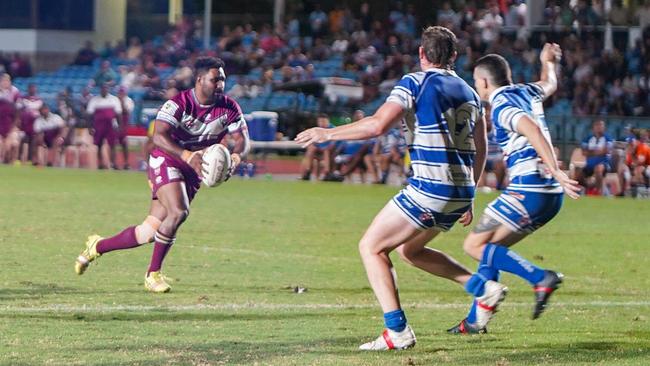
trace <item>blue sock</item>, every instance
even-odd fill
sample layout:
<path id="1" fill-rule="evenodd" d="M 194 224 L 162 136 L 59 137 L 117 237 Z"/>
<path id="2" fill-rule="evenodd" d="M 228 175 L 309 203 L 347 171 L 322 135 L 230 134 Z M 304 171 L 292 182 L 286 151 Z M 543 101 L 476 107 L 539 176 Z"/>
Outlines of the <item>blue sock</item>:
<path id="1" fill-rule="evenodd" d="M 510 250 L 506 247 L 490 243 L 488 243 L 485 248 L 481 264 L 492 268 L 498 271 L 505 271 L 516 275 L 528 281 L 532 286 L 543 280 L 545 274 L 544 270 L 537 267 L 532 264 L 515 252 Z"/>
<path id="2" fill-rule="evenodd" d="M 477 273 L 481 274 L 486 280 L 490 280 L 497 281 L 499 280 L 499 272 L 491 267 L 479 263 L 479 267 Z M 476 301 L 474 300 L 471 307 L 469 312 L 466 318 L 467 322 L 472 323 L 476 323 Z"/>
<path id="3" fill-rule="evenodd" d="M 401 332 L 406 328 L 407 320 L 404 313 L 403 309 L 399 309 L 391 312 L 384 313 L 384 319 L 386 328 L 396 332 Z"/>

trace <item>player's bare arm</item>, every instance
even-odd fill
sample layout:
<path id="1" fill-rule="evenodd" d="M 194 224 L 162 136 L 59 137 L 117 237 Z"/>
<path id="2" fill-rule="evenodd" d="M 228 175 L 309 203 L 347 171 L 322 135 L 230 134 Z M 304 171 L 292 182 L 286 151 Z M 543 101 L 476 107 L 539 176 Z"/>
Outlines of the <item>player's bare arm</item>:
<path id="1" fill-rule="evenodd" d="M 202 177 L 202 161 L 200 152 L 193 152 L 183 149 L 171 139 L 170 134 L 172 126 L 163 121 L 156 120 L 155 124 L 153 140 L 154 145 L 166 152 L 180 158 L 189 164 L 195 171 L 199 177 Z"/>
<path id="2" fill-rule="evenodd" d="M 473 168 L 473 175 L 474 183 L 477 184 L 484 170 L 487 157 L 487 125 L 485 116 L 480 116 L 476 122 L 474 127 L 473 136 L 476 152 Z M 473 201 L 472 203 L 472 207 L 462 215 L 459 221 L 464 226 L 470 225 L 473 219 Z"/>
<path id="3" fill-rule="evenodd" d="M 540 86 L 544 91 L 545 98 L 546 98 L 553 94 L 557 89 L 557 64 L 561 59 L 562 55 L 562 51 L 559 45 L 554 43 L 546 43 L 543 48 L 540 54 L 540 59 L 542 66 L 540 80 L 536 84 Z"/>
<path id="4" fill-rule="evenodd" d="M 356 122 L 334 128 L 326 129 L 317 127 L 306 130 L 302 132 L 296 137 L 295 141 L 305 147 L 315 143 L 320 143 L 328 141 L 353 140 L 362 140 L 380 136 L 385 133 L 391 128 L 393 124 L 400 120 L 404 114 L 404 110 L 399 104 L 391 102 L 386 102 L 378 109 L 374 115 L 362 119 Z"/>
<path id="5" fill-rule="evenodd" d="M 247 156 L 250 151 L 251 147 L 251 143 L 247 127 L 244 120 L 243 122 L 242 120 L 243 126 L 235 132 L 231 133 L 235 140 L 235 145 L 233 149 L 233 153 L 231 155 L 232 163 L 229 174 L 232 174 L 243 158 Z"/>
<path id="6" fill-rule="evenodd" d="M 570 179 L 559 167 L 552 146 L 543 134 L 541 128 L 528 116 L 522 116 L 517 124 L 517 132 L 525 136 L 540 156 L 552 176 L 560 183 L 567 195 L 574 199 L 579 198 L 579 193 L 581 189 L 577 181 Z"/>

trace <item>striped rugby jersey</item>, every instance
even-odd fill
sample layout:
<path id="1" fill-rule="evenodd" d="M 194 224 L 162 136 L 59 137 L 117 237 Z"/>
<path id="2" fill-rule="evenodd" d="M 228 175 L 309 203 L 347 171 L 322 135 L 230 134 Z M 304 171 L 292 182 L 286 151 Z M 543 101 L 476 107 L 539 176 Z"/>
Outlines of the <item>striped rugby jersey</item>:
<path id="1" fill-rule="evenodd" d="M 549 129 L 546 124 L 543 110 L 544 90 L 538 85 L 533 83 L 508 85 L 498 88 L 490 96 L 489 101 L 492 107 L 491 115 L 493 124 L 496 130 L 496 138 L 503 152 L 510 178 L 509 189 L 545 193 L 559 193 L 564 192 L 558 182 L 549 174 L 545 172 L 545 167 L 537 153 L 526 137 L 516 132 L 517 124 L 522 117 L 527 115 L 539 126 L 548 142 L 552 145 Z"/>
<path id="2" fill-rule="evenodd" d="M 414 175 L 409 180 L 410 186 L 423 195 L 445 201 L 470 201 L 474 196 L 473 163 L 476 149 L 473 138 L 474 126 L 482 111 L 479 97 L 467 83 L 450 70 L 434 68 L 405 75 L 392 90 L 386 101 L 399 104 L 406 112 L 402 125 L 409 152 Z"/>

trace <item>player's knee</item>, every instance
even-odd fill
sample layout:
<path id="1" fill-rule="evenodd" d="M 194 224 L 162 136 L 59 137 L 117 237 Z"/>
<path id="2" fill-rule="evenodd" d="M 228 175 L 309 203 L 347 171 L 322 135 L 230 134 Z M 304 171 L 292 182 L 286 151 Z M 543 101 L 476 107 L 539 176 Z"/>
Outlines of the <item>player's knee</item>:
<path id="1" fill-rule="evenodd" d="M 483 248 L 485 244 L 481 241 L 478 240 L 470 235 L 464 240 L 463 249 L 465 253 L 476 259 L 480 259 L 482 255 Z"/>
<path id="2" fill-rule="evenodd" d="M 183 223 L 185 220 L 189 215 L 189 209 L 176 207 L 177 208 L 171 208 L 167 210 L 167 218 L 172 221 L 177 226 Z"/>
<path id="3" fill-rule="evenodd" d="M 364 257 L 371 256 L 377 254 L 376 247 L 375 243 L 364 236 L 359 243 L 358 249 L 361 256 Z"/>
<path id="4" fill-rule="evenodd" d="M 142 245 L 153 241 L 155 232 L 157 231 L 161 224 L 161 221 L 157 218 L 153 216 L 148 216 L 140 225 L 136 226 L 135 231 L 136 239 L 138 244 Z"/>

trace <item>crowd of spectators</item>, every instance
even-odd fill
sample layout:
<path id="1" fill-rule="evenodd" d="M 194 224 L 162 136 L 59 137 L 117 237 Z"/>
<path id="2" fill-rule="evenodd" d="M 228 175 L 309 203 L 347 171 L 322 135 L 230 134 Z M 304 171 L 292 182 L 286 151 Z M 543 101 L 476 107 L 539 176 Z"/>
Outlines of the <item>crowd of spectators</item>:
<path id="1" fill-rule="evenodd" d="M 200 19 L 185 18 L 161 36 L 146 41 L 135 37 L 98 48 L 88 41 L 76 56 L 73 65 L 96 65 L 96 72 L 82 93 L 63 93 L 74 100 L 89 101 L 93 87 L 103 85 L 139 93 L 147 99 L 163 100 L 192 85 L 192 65 L 197 57 L 206 54 L 217 56 L 225 60 L 229 93 L 237 99 L 250 99 L 271 94 L 274 86 L 280 83 L 309 80 L 324 75 L 319 68 L 325 63 L 336 67 L 327 70 L 328 76 L 350 76 L 360 82 L 364 90 L 362 105 L 378 105 L 403 74 L 417 70 L 418 31 L 424 26 L 413 4 L 393 3 L 387 13 L 380 15 L 370 2 L 363 2 L 356 10 L 344 5 L 325 10 L 316 4 L 310 12 L 287 14 L 285 22 L 276 26 L 248 23 L 220 28 L 207 51 L 203 49 L 203 25 Z M 451 28 L 460 40 L 456 72 L 471 83 L 471 72 L 474 60 L 487 53 L 500 53 L 511 63 L 515 83 L 537 78 L 539 46 L 548 40 L 561 44 L 564 53 L 560 73 L 560 89 L 548 102 L 547 114 L 630 116 L 650 116 L 650 1 L 633 9 L 616 0 L 608 10 L 600 0 L 570 2 L 549 0 L 543 12 L 540 25 L 528 27 L 527 4 L 520 0 L 507 0 L 482 3 L 445 1 L 436 12 L 435 23 Z M 0 54 L 0 73 L 5 72 L 15 77 L 29 76 L 32 72 L 29 61 L 18 54 Z M 632 39 L 629 26 L 640 26 L 639 38 Z"/>
<path id="2" fill-rule="evenodd" d="M 229 81 L 234 97 L 253 98 L 270 93 L 275 83 L 306 80 L 324 75 L 313 65 L 325 60 L 339 60 L 332 76 L 353 75 L 364 87 L 363 103 L 376 101 L 383 97 L 403 74 L 417 69 L 418 30 L 427 24 L 421 24 L 413 4 L 394 3 L 387 14 L 379 16 L 370 3 L 365 1 L 357 10 L 344 5 L 325 10 L 317 4 L 311 12 L 287 15 L 285 22 L 274 27 L 268 24 L 254 25 L 249 23 L 220 29 L 209 50 L 202 50 L 202 20 L 185 18 L 163 35 L 151 40 L 141 40 L 137 37 L 111 44 L 104 44 L 98 51 L 90 41 L 78 53 L 73 63 L 77 65 L 91 65 L 100 63 L 101 67 L 90 86 L 109 82 L 127 89 L 143 91 L 146 99 L 165 99 L 168 88 L 174 91 L 190 87 L 192 83 L 192 63 L 199 56 L 206 53 L 216 55 L 225 61 L 227 75 L 242 75 Z M 484 53 L 500 53 L 511 62 L 515 82 L 528 81 L 537 75 L 538 46 L 548 40 L 560 43 L 564 51 L 559 91 L 548 104 L 562 114 L 640 116 L 650 115 L 650 1 L 633 10 L 616 0 L 607 12 L 601 0 L 580 0 L 572 7 L 569 2 L 549 0 L 543 14 L 541 27 L 526 28 L 526 4 L 520 0 L 486 2 L 481 8 L 472 1 L 454 3 L 447 1 L 437 10 L 436 23 L 452 29 L 459 38 L 459 55 L 456 68 L 460 76 L 470 81 L 473 62 Z M 0 55 L 0 73 L 4 70 L 15 78 L 29 76 L 32 71 L 28 60 L 18 54 Z M 619 26 L 638 25 L 644 32 L 628 46 L 628 29 Z M 608 22 L 614 26 L 612 47 L 606 47 L 604 25 Z M 160 68 L 174 68 L 171 77 L 161 77 Z M 117 59 L 128 61 L 117 66 L 99 60 Z"/>

